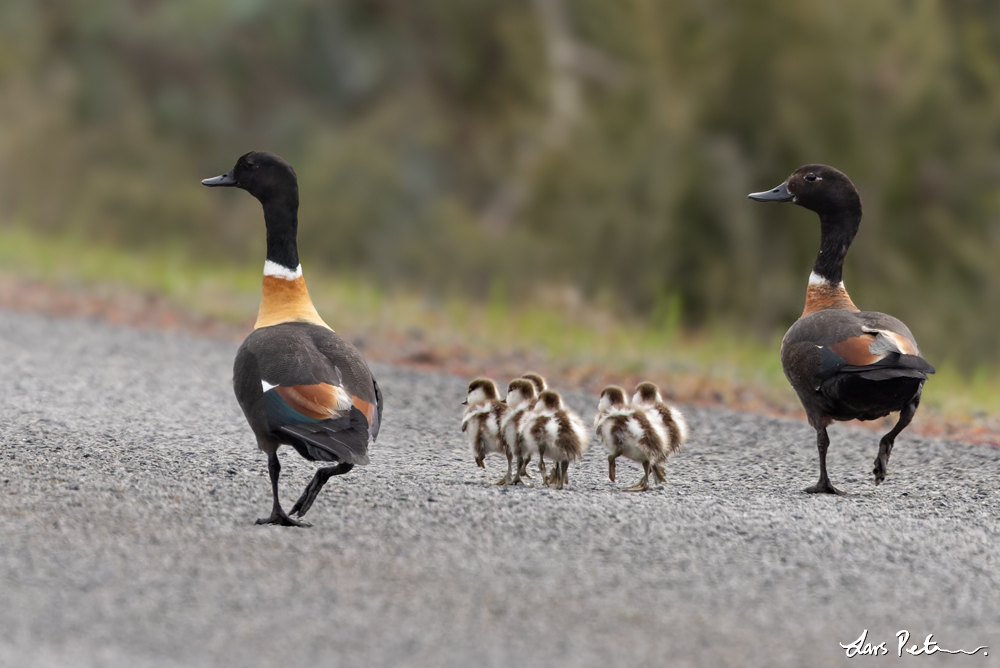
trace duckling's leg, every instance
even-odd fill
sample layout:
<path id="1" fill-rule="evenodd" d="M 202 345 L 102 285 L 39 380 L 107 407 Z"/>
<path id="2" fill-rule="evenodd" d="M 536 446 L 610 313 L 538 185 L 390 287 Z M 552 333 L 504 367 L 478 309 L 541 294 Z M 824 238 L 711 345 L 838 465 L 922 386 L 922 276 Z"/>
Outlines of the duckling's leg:
<path id="1" fill-rule="evenodd" d="M 891 431 L 881 438 L 878 456 L 875 460 L 873 472 L 876 486 L 880 484 L 885 478 L 887 471 L 888 462 L 894 443 L 895 438 L 911 421 L 919 404 L 920 398 L 919 394 L 914 400 L 901 410 L 898 422 Z"/>
<path id="2" fill-rule="evenodd" d="M 520 477 L 531 478 L 527 470 L 527 467 L 531 460 L 531 454 L 527 454 L 523 459 L 519 465 L 520 467 Z"/>
<path id="3" fill-rule="evenodd" d="M 315 500 L 319 492 L 331 476 L 346 474 L 355 466 L 351 463 L 343 462 L 333 466 L 321 468 L 317 470 L 312 480 L 307 486 L 300 497 L 289 512 L 292 515 L 296 515 L 300 518 L 304 516 Z"/>
<path id="4" fill-rule="evenodd" d="M 616 455 L 608 455 L 608 469 L 609 479 L 611 482 L 615 482 L 616 470 Z"/>
<path id="5" fill-rule="evenodd" d="M 826 427 L 817 429 L 817 446 L 819 455 L 820 471 L 820 478 L 816 485 L 806 488 L 804 491 L 808 493 L 842 494 L 842 492 L 833 486 L 830 482 L 827 474 L 826 461 L 826 456 L 829 445 L 829 438 Z"/>
<path id="6" fill-rule="evenodd" d="M 665 470 L 663 464 L 655 464 L 652 468 L 653 475 L 657 482 L 657 483 L 662 484 L 666 482 L 665 475 Z"/>
<path id="7" fill-rule="evenodd" d="M 562 478 L 564 486 L 569 484 L 568 473 L 568 469 L 569 461 L 565 461 L 562 465 Z"/>
<path id="8" fill-rule="evenodd" d="M 278 495 L 278 483 L 281 467 L 276 451 L 268 454 L 268 470 L 272 488 L 273 498 L 273 503 L 272 512 L 269 518 L 265 519 L 261 518 L 256 520 L 256 524 L 276 524 L 284 526 L 309 527 L 311 525 L 307 523 L 297 521 L 290 518 L 281 507 Z"/>
<path id="9" fill-rule="evenodd" d="M 557 490 L 562 490 L 564 485 L 563 470 L 564 466 L 568 465 L 568 462 L 556 462 L 553 467 L 552 476 L 552 480 Z"/>
<path id="10" fill-rule="evenodd" d="M 543 484 L 547 486 L 549 483 L 547 476 L 546 466 L 544 460 L 543 451 L 540 451 L 539 455 L 539 459 L 538 466 Z"/>
<path id="11" fill-rule="evenodd" d="M 495 483 L 493 484 L 497 485 L 507 485 L 512 484 L 512 454 L 508 451 L 506 454 L 508 463 L 506 475 Z"/>
<path id="12" fill-rule="evenodd" d="M 648 460 L 643 461 L 644 475 L 638 482 L 629 487 L 625 488 L 625 491 L 633 492 L 646 491 L 649 489 L 648 479 L 650 474 L 651 466 L 650 462 Z"/>
<path id="13" fill-rule="evenodd" d="M 514 476 L 511 482 L 512 485 L 522 484 L 521 477 L 525 474 L 524 469 L 525 464 L 523 456 L 519 455 L 517 457 L 517 462 L 514 473 Z"/>

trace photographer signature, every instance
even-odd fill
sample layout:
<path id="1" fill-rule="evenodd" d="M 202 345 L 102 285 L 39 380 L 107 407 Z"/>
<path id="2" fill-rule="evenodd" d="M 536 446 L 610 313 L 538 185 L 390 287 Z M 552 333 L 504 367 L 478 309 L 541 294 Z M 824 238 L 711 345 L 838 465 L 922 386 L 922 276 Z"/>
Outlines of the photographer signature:
<path id="1" fill-rule="evenodd" d="M 988 656 L 988 646 L 980 646 L 971 651 L 962 649 L 952 650 L 941 647 L 933 640 L 933 634 L 928 634 L 924 641 L 922 646 L 915 644 L 907 648 L 906 646 L 911 634 L 905 630 L 900 630 L 895 634 L 898 641 L 897 656 L 901 657 L 904 651 L 912 656 L 925 655 L 930 655 L 940 652 L 951 654 L 975 655 L 983 649 L 983 656 Z M 839 643 L 841 647 L 846 650 L 847 657 L 852 658 L 859 655 L 874 656 L 883 656 L 889 653 L 885 641 L 878 643 L 866 642 L 868 632 L 866 628 L 857 640 L 848 644 Z"/>

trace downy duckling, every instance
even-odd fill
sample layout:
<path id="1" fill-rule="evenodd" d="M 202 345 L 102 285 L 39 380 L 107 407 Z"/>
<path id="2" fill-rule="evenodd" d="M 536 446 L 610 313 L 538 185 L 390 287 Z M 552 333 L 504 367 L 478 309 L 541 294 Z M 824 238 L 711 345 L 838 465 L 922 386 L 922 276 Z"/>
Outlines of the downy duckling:
<path id="1" fill-rule="evenodd" d="M 494 380 L 486 378 L 477 378 L 470 383 L 466 403 L 467 407 L 463 415 L 462 431 L 468 435 L 477 466 L 486 469 L 484 462 L 486 454 L 495 453 L 505 454 L 507 460 L 507 472 L 505 477 L 495 483 L 499 485 L 510 484 L 511 478 L 512 454 L 502 436 L 501 425 L 504 416 L 507 411 L 507 404 L 498 399 L 498 391 Z"/>
<path id="2" fill-rule="evenodd" d="M 520 378 L 528 380 L 533 384 L 537 395 L 548 389 L 545 378 L 535 372 L 526 372 Z"/>
<path id="3" fill-rule="evenodd" d="M 665 402 L 658 386 L 650 382 L 643 382 L 638 384 L 631 401 L 631 406 L 636 409 L 643 410 L 652 422 L 661 424 L 666 434 L 664 445 L 667 459 L 679 450 L 682 444 L 689 438 L 689 428 L 683 415 L 678 408 Z M 664 479 L 662 463 L 657 467 L 659 478 Z"/>
<path id="4" fill-rule="evenodd" d="M 651 470 L 658 484 L 666 481 L 662 467 L 668 456 L 667 444 L 668 436 L 663 420 L 651 418 L 644 409 L 628 407 L 623 389 L 616 386 L 607 386 L 602 390 L 594 424 L 598 440 L 603 444 L 608 453 L 609 480 L 615 482 L 617 457 L 622 456 L 643 465 L 644 476 L 624 491 L 645 491 L 649 489 L 649 477 Z"/>
<path id="5" fill-rule="evenodd" d="M 533 413 L 522 426 L 523 449 L 532 454 L 537 453 L 539 457 L 539 470 L 546 485 L 554 483 L 557 489 L 561 489 L 568 481 L 568 466 L 570 462 L 578 460 L 589 445 L 590 433 L 579 417 L 570 410 L 565 407 L 559 394 L 551 390 L 545 390 L 538 396 Z M 554 465 L 552 475 L 547 477 L 544 459 L 547 455 Z"/>
<path id="6" fill-rule="evenodd" d="M 528 477 L 525 470 L 527 464 L 523 444 L 523 439 L 519 432 L 521 426 L 529 417 L 537 397 L 535 384 L 531 381 L 524 378 L 520 378 L 511 381 L 508 387 L 506 400 L 507 410 L 501 421 L 501 433 L 506 445 L 517 462 L 517 466 L 511 484 L 520 484 L 522 477 Z"/>
<path id="7" fill-rule="evenodd" d="M 528 406 L 527 410 L 531 412 L 534 408 L 534 404 L 537 400 L 537 396 L 547 389 L 547 383 L 544 377 L 537 373 L 529 371 L 524 373 L 521 378 L 530 381 L 534 388 L 535 392 L 535 397 Z M 527 467 L 531 459 L 531 454 L 524 454 L 523 458 L 519 464 L 517 476 L 520 478 L 531 478 L 527 471 Z M 527 415 L 523 419 L 527 419 Z"/>

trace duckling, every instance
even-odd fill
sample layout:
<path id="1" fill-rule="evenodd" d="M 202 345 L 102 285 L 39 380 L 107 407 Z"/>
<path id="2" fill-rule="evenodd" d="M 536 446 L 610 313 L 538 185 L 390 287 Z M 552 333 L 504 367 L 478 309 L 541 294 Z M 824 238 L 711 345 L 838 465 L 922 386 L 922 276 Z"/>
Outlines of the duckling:
<path id="1" fill-rule="evenodd" d="M 468 397 L 464 404 L 468 406 L 463 414 L 462 431 L 467 434 L 478 467 L 485 469 L 485 455 L 492 453 L 504 454 L 507 459 L 507 471 L 506 476 L 493 484 L 502 485 L 510 484 L 512 479 L 512 453 L 503 437 L 501 423 L 508 409 L 507 404 L 500 400 L 495 382 L 487 378 L 477 378 L 470 383 L 468 390 Z"/>
<path id="2" fill-rule="evenodd" d="M 678 451 L 689 435 L 689 429 L 686 421 L 680 410 L 664 401 L 659 387 L 653 383 L 647 381 L 638 384 L 631 400 L 631 406 L 645 411 L 651 420 L 662 424 L 667 437 L 665 444 L 668 457 Z"/>
<path id="3" fill-rule="evenodd" d="M 530 381 L 534 388 L 536 395 L 527 408 L 528 411 L 533 410 L 535 401 L 537 400 L 537 395 L 547 389 L 547 383 L 544 377 L 537 373 L 529 371 L 523 374 L 521 378 Z M 517 475 L 518 479 L 531 477 L 527 472 L 527 467 L 531 459 L 531 454 L 524 454 L 522 460 L 520 461 Z"/>
<path id="4" fill-rule="evenodd" d="M 539 394 L 547 389 L 547 384 L 545 379 L 538 373 L 529 371 L 523 374 L 521 378 L 528 380 L 534 385 L 537 394 Z"/>
<path id="5" fill-rule="evenodd" d="M 577 415 L 565 407 L 559 394 L 551 390 L 546 390 L 539 395 L 532 413 L 523 423 L 520 434 L 523 440 L 523 449 L 530 453 L 537 453 L 539 457 L 539 470 L 545 485 L 554 483 L 557 489 L 561 489 L 568 481 L 568 466 L 570 462 L 580 459 L 589 445 L 590 433 Z M 551 477 L 546 475 L 544 456 L 549 456 L 554 465 Z"/>
<path id="6" fill-rule="evenodd" d="M 659 484 L 665 481 L 662 465 L 668 454 L 666 443 L 669 438 L 662 420 L 652 418 L 642 409 L 631 408 L 627 405 L 623 389 L 616 386 L 607 386 L 602 390 L 594 423 L 597 438 L 604 446 L 608 453 L 609 479 L 615 483 L 617 457 L 622 456 L 642 464 L 644 471 L 643 477 L 624 491 L 645 491 L 649 489 L 649 476 L 651 471 Z"/>
<path id="7" fill-rule="evenodd" d="M 241 156 L 230 173 L 201 181 L 208 187 L 235 187 L 247 191 L 262 203 L 267 241 L 261 302 L 254 330 L 239 348 L 234 365 L 234 392 L 260 448 L 267 456 L 273 501 L 271 515 L 255 523 L 303 527 L 309 524 L 292 519 L 281 507 L 278 491 L 280 464 L 277 454 L 280 445 L 290 445 L 306 460 L 332 462 L 336 465 L 320 468 L 289 512 L 303 518 L 328 479 L 368 463 L 368 441 L 377 437 L 382 416 L 383 396 L 363 356 L 322 321 L 308 294 L 297 252 L 298 186 L 294 169 L 278 156 L 263 152 L 251 152 Z"/>
<path id="8" fill-rule="evenodd" d="M 884 480 L 895 438 L 910 423 L 919 405 L 923 384 L 935 370 L 921 355 L 913 335 L 903 322 L 884 313 L 860 311 L 850 298 L 842 280 L 842 267 L 848 250 L 860 226 L 862 211 L 860 196 L 848 176 L 827 165 L 813 164 L 798 168 L 785 182 L 770 190 L 751 194 L 747 197 L 762 202 L 791 202 L 818 213 L 821 225 L 820 248 L 809 279 L 803 313 L 785 334 L 781 346 L 782 369 L 805 409 L 810 425 L 816 430 L 820 472 L 818 483 L 804 490 L 809 493 L 840 494 L 829 479 L 825 462 L 830 440 L 826 429 L 834 420 L 875 420 L 899 410 L 898 423 L 881 439 L 873 470 L 876 486 Z"/>
<path id="9" fill-rule="evenodd" d="M 519 432 L 521 425 L 530 414 L 537 398 L 535 384 L 525 378 L 513 379 L 509 384 L 506 398 L 507 410 L 501 421 L 501 430 L 503 438 L 513 457 L 516 458 L 517 464 L 511 484 L 521 484 L 521 477 L 528 477 L 524 470 L 527 464 L 523 444 L 523 440 Z"/>

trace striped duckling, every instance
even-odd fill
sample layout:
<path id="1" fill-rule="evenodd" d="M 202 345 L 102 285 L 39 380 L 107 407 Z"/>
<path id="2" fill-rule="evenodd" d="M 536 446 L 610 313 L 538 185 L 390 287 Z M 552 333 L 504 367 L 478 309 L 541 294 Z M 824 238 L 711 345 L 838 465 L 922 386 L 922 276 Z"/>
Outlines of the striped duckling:
<path id="1" fill-rule="evenodd" d="M 508 408 L 507 404 L 500 400 L 496 383 L 490 378 L 477 378 L 470 383 L 462 421 L 462 431 L 467 435 L 478 467 L 486 469 L 484 461 L 487 454 L 496 453 L 505 455 L 507 459 L 507 472 L 505 477 L 494 483 L 500 485 L 510 484 L 512 480 L 512 453 L 501 433 L 501 424 Z"/>
<path id="2" fill-rule="evenodd" d="M 561 489 L 568 481 L 568 466 L 570 462 L 579 460 L 589 445 L 591 434 L 580 418 L 573 412 L 565 407 L 559 394 L 551 390 L 546 390 L 539 395 L 532 414 L 522 425 L 523 450 L 530 454 L 537 454 L 539 458 L 539 470 L 546 485 L 554 483 L 557 489 Z M 545 456 L 554 464 L 551 476 L 546 476 Z"/>
<path id="3" fill-rule="evenodd" d="M 530 381 L 534 387 L 536 396 L 532 401 L 527 410 L 529 411 L 522 420 L 526 419 L 530 412 L 534 410 L 534 405 L 537 400 L 537 396 L 548 388 L 546 379 L 538 373 L 529 371 L 524 373 L 520 378 Z M 531 478 L 527 471 L 527 467 L 530 462 L 532 454 L 525 452 L 522 447 L 522 452 L 523 458 L 519 466 L 517 474 L 519 478 Z"/>
<path id="4" fill-rule="evenodd" d="M 608 453 L 608 463 L 609 479 L 614 483 L 616 479 L 616 460 L 620 455 L 643 465 L 644 476 L 639 480 L 624 491 L 645 491 L 649 489 L 649 477 L 651 472 L 658 483 L 666 482 L 662 467 L 668 456 L 667 442 L 668 438 L 663 422 L 648 415 L 645 410 L 628 406 L 623 388 L 608 385 L 602 390 L 594 422 L 598 441 L 603 444 Z"/>
<path id="5" fill-rule="evenodd" d="M 382 415 L 382 395 L 363 356 L 322 321 L 308 294 L 297 252 L 297 213 L 299 201 L 296 173 L 289 164 L 274 154 L 253 151 L 242 156 L 229 173 L 201 181 L 209 187 L 235 187 L 247 191 L 262 203 L 266 232 L 266 255 L 261 302 L 254 330 L 239 348 L 234 365 L 234 392 L 261 450 L 267 455 L 273 502 L 270 517 L 257 520 L 257 524 L 310 526 L 291 518 L 281 507 L 277 490 L 281 466 L 276 452 L 281 445 L 291 445 L 304 459 L 334 464 L 320 469 L 289 512 L 303 518 L 329 477 L 347 473 L 356 465 L 368 464 L 367 443 L 377 437 Z"/>
<path id="6" fill-rule="evenodd" d="M 529 418 L 537 398 L 536 385 L 532 381 L 522 377 L 511 381 L 508 386 L 506 401 L 507 409 L 501 420 L 501 430 L 503 438 L 517 464 L 511 484 L 520 484 L 522 477 L 528 477 L 525 470 L 527 463 L 527 454 L 524 448 L 524 440 L 520 432 L 522 424 Z"/>
<path id="7" fill-rule="evenodd" d="M 830 440 L 826 429 L 833 421 L 878 419 L 899 410 L 897 424 L 881 439 L 873 470 L 876 486 L 884 480 L 895 438 L 910 423 L 919 404 L 924 382 L 936 370 L 922 357 L 912 332 L 898 319 L 880 312 L 861 311 L 852 301 L 842 281 L 844 259 L 861 223 L 862 209 L 859 193 L 846 175 L 828 165 L 814 164 L 798 168 L 785 182 L 770 190 L 751 194 L 747 197 L 762 202 L 792 202 L 817 213 L 820 220 L 820 247 L 808 283 L 803 313 L 784 335 L 780 353 L 784 373 L 797 394 L 817 435 L 820 480 L 805 492 L 839 494 L 829 479 L 825 462 Z"/>
<path id="8" fill-rule="evenodd" d="M 637 385 L 631 401 L 631 406 L 636 409 L 644 411 L 649 419 L 658 426 L 663 428 L 666 436 L 664 443 L 667 459 L 678 451 L 689 436 L 689 428 L 683 415 L 678 408 L 665 402 L 658 386 L 650 382 L 642 382 Z M 661 465 L 660 477 L 663 477 Z"/>

